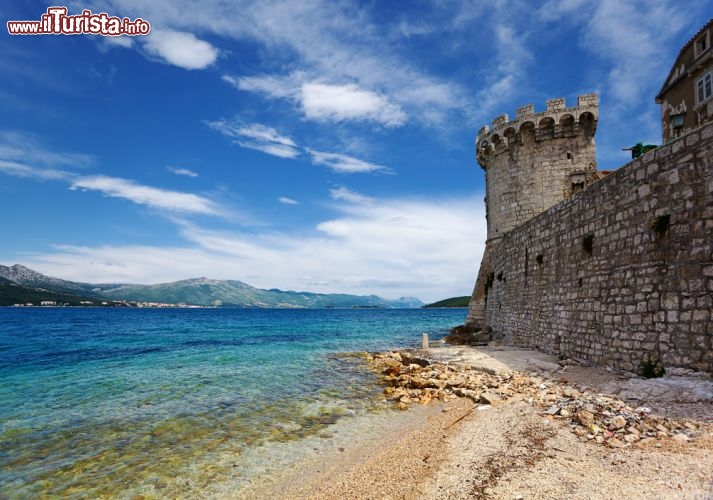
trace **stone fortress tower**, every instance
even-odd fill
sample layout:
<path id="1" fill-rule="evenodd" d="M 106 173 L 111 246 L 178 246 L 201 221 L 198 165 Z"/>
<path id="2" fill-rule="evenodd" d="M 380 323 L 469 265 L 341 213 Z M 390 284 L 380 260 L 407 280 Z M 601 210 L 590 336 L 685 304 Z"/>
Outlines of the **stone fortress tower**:
<path id="1" fill-rule="evenodd" d="M 476 158 L 486 175 L 486 200 L 487 237 L 485 251 L 471 300 L 465 326 L 473 332 L 484 327 L 486 296 L 493 279 L 489 264 L 489 257 L 502 236 L 597 180 L 594 136 L 598 119 L 598 98 L 596 94 L 578 96 L 577 106 L 567 108 L 564 98 L 546 100 L 546 111 L 536 113 L 532 104 L 517 108 L 515 120 L 509 120 L 507 113 L 495 118 L 491 129 L 486 125 L 479 132 L 476 139 Z"/>

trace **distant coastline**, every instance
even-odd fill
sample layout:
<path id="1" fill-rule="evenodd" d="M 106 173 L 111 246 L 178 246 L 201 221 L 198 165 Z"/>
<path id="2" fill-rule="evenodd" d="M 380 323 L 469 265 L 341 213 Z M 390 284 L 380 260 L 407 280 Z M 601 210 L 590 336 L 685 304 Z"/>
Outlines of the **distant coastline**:
<path id="1" fill-rule="evenodd" d="M 386 309 L 419 308 L 424 305 L 422 301 L 413 297 L 403 297 L 396 299 L 388 299 L 375 295 L 357 295 L 341 293 L 318 293 L 302 291 L 285 291 L 278 289 L 260 289 L 238 280 L 220 280 L 203 277 L 150 285 L 118 283 L 95 284 L 69 281 L 45 275 L 21 265 L 0 266 L 0 306 L 85 306 L 162 308 L 175 307 L 299 308 L 304 309 L 349 308 Z"/>
<path id="2" fill-rule="evenodd" d="M 470 296 L 460 296 L 446 299 L 422 306 L 425 308 L 467 308 L 470 300 Z"/>

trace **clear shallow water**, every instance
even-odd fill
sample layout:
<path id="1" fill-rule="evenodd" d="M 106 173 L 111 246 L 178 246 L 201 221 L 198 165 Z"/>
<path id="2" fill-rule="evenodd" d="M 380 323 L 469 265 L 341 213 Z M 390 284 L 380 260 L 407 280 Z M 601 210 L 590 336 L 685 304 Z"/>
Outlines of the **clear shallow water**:
<path id="1" fill-rule="evenodd" d="M 371 351 L 418 346 L 422 331 L 437 339 L 466 317 L 463 309 L 373 310 L 197 309 L 168 309 L 0 308 L 0 498 L 57 497 L 77 498 L 187 496 L 213 486 L 239 469 L 249 475 L 250 465 L 242 461 L 261 445 L 329 434 L 329 427 L 342 417 L 378 410 L 380 389 L 360 358 L 339 353 L 354 351 Z"/>

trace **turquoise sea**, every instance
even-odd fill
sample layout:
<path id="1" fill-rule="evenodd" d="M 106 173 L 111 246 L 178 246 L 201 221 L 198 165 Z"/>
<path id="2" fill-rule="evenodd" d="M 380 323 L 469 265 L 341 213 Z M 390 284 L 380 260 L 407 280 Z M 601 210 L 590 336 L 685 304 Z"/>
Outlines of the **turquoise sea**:
<path id="1" fill-rule="evenodd" d="M 376 376 L 368 370 L 360 357 L 344 353 L 420 346 L 422 331 L 437 339 L 466 318 L 464 309 L 366 310 L 38 308 L 0 308 L 0 498 L 135 498 L 192 497 L 240 474 L 247 482 L 258 470 L 252 460 L 255 451 L 276 444 L 330 436 L 329 430 L 338 420 L 386 410 Z"/>

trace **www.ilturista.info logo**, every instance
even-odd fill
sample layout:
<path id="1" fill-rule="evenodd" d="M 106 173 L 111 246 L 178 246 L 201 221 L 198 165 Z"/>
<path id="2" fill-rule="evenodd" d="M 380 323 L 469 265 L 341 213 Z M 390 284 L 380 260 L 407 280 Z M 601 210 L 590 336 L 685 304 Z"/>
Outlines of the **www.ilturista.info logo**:
<path id="1" fill-rule="evenodd" d="M 128 18 L 111 17 L 105 13 L 96 14 L 86 9 L 77 15 L 67 15 L 68 11 L 66 7 L 57 6 L 48 8 L 46 13 L 42 15 L 40 21 L 7 21 L 9 35 L 58 35 L 63 34 L 67 35 L 88 34 L 106 36 L 117 36 L 126 35 L 130 36 L 147 35 L 150 31 L 150 23 L 138 17 L 133 22 Z"/>

